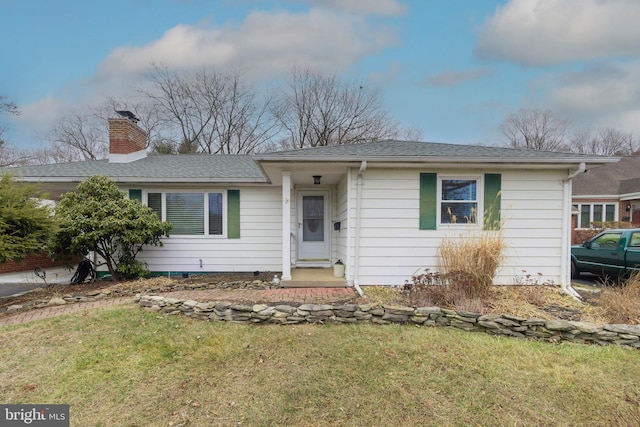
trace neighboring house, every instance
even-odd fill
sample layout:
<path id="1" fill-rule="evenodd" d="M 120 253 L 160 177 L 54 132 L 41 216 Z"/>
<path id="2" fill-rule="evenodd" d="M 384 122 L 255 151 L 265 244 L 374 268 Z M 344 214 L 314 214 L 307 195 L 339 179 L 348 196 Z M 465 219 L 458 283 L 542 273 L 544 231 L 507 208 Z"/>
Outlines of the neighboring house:
<path id="1" fill-rule="evenodd" d="M 574 212 L 572 224 L 575 229 L 572 238 L 573 243 L 579 243 L 594 234 L 592 228 L 594 223 L 611 222 L 626 223 L 640 228 L 640 154 L 621 158 L 619 162 L 605 165 L 590 170 L 574 179 L 572 200 Z"/>
<path id="2" fill-rule="evenodd" d="M 173 231 L 162 247 L 148 247 L 140 256 L 153 272 L 173 273 L 236 272 L 266 271 L 281 272 L 283 281 L 295 280 L 295 274 L 305 268 L 330 267 L 338 260 L 344 261 L 347 283 L 354 285 L 400 285 L 425 268 L 437 269 L 438 244 L 445 235 L 457 238 L 483 229 L 486 222 L 500 227 L 508 248 L 507 255 L 496 282 L 510 284 L 517 275 L 541 273 L 546 280 L 568 283 L 572 178 L 583 170 L 615 160 L 593 156 L 490 147 L 402 141 L 384 141 L 360 144 L 320 147 L 254 155 L 146 155 L 144 134 L 131 119 L 110 119 L 110 159 L 104 160 L 16 168 L 12 171 L 22 180 L 42 183 L 53 199 L 75 188 L 79 182 L 93 175 L 107 175 L 132 197 L 153 208 L 163 220 L 173 222 Z"/>

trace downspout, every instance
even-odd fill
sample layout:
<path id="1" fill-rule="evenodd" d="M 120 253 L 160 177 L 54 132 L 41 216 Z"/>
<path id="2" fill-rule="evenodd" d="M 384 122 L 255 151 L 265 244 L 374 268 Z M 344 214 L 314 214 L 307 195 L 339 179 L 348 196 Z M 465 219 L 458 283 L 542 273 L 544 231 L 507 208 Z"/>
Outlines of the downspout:
<path id="1" fill-rule="evenodd" d="M 563 291 L 577 300 L 581 300 L 581 296 L 575 291 L 571 285 L 571 270 L 570 266 L 571 260 L 570 250 L 571 234 L 571 209 L 572 187 L 572 181 L 576 176 L 585 172 L 586 168 L 586 164 L 582 162 L 577 170 L 571 173 L 563 180 L 563 225 L 562 248 L 562 259 L 561 268 L 562 274 L 560 286 Z"/>
<path id="2" fill-rule="evenodd" d="M 363 159 L 357 177 L 356 209 L 356 219 L 354 249 L 354 282 L 353 280 L 354 287 L 360 296 L 365 295 L 359 285 L 359 268 L 360 246 L 361 214 L 362 177 L 367 167 L 367 161 Z"/>

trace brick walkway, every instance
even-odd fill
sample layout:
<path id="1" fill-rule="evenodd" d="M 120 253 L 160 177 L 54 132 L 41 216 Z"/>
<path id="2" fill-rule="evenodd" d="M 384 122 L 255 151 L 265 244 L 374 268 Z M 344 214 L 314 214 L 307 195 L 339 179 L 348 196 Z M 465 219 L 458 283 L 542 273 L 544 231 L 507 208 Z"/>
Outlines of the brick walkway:
<path id="1" fill-rule="evenodd" d="M 285 289 L 255 290 L 235 289 L 231 290 L 225 289 L 218 289 L 170 292 L 161 294 L 162 296 L 180 299 L 188 299 L 200 302 L 219 301 L 237 301 L 281 304 L 286 303 L 298 303 L 329 304 L 333 302 L 344 302 L 358 296 L 353 288 L 287 288 Z M 97 308 L 133 304 L 133 297 L 120 297 L 116 298 L 106 298 L 98 301 L 78 303 L 35 309 L 0 317 L 0 326 L 19 324 L 52 317 L 59 315 L 85 311 Z"/>

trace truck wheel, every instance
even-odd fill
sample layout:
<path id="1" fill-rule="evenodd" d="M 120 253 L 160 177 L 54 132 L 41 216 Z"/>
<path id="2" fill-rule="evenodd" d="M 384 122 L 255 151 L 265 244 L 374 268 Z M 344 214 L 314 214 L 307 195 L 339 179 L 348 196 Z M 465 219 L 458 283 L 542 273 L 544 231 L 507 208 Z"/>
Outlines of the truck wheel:
<path id="1" fill-rule="evenodd" d="M 580 277 L 580 273 L 582 273 L 578 269 L 574 261 L 572 261 L 571 264 L 571 278 L 576 279 Z"/>

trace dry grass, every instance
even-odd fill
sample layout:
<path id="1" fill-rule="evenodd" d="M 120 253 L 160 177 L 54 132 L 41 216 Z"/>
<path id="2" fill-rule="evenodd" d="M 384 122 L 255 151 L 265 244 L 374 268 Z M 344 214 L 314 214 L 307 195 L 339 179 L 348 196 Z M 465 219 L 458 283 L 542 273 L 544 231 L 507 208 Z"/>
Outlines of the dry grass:
<path id="1" fill-rule="evenodd" d="M 457 285 L 463 287 L 465 296 L 472 299 L 486 297 L 491 289 L 495 275 L 504 257 L 505 242 L 502 235 L 499 231 L 478 231 L 472 230 L 464 234 L 456 237 L 443 237 L 439 248 L 438 267 L 443 275 L 455 275 Z"/>
<path id="2" fill-rule="evenodd" d="M 638 352 L 612 346 L 556 345 L 473 334 L 442 328 L 420 328 L 412 326 L 358 324 L 348 325 L 250 326 L 219 322 L 201 322 L 182 317 L 156 315 L 138 308 L 105 309 L 2 328 L 3 345 L 0 349 L 0 401 L 7 403 L 65 403 L 71 405 L 71 426 L 217 426 L 418 425 L 433 426 L 500 425 L 573 426 L 637 425 L 640 418 L 640 396 Z"/>
<path id="3" fill-rule="evenodd" d="M 634 274 L 627 280 L 623 282 L 612 284 L 610 283 L 603 287 L 601 291 L 594 301 L 603 311 L 603 316 L 609 320 L 609 323 L 640 324 L 640 274 Z"/>
<path id="4" fill-rule="evenodd" d="M 488 311 L 499 314 L 511 314 L 522 317 L 528 318 L 555 319 L 559 318 L 569 320 L 591 322 L 600 324 L 609 323 L 601 308 L 584 301 L 577 301 L 563 292 L 559 287 L 546 285 L 531 285 L 527 286 L 497 286 L 493 288 L 491 298 L 487 301 Z"/>
<path id="5" fill-rule="evenodd" d="M 492 286 L 485 298 L 468 298 L 459 288 L 440 282 L 436 284 L 432 283 L 407 286 L 407 290 L 397 287 L 368 286 L 362 287 L 366 297 L 358 302 L 365 303 L 400 305 L 417 307 L 430 306 L 481 313 L 510 314 L 526 318 L 557 319 L 584 321 L 602 324 L 607 323 L 617 323 L 607 317 L 606 312 L 602 307 L 596 304 L 598 300 L 577 301 L 563 292 L 558 286 L 546 285 L 532 285 Z M 442 277 L 433 273 L 430 277 Z"/>

